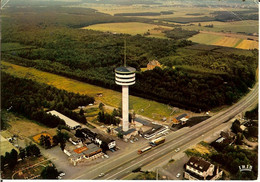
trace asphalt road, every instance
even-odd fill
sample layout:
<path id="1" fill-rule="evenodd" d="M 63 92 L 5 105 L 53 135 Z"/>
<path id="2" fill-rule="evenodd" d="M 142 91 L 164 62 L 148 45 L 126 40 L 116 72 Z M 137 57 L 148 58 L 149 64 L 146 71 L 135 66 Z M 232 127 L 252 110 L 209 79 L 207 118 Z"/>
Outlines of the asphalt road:
<path id="1" fill-rule="evenodd" d="M 204 134 L 214 129 L 221 124 L 229 120 L 253 104 L 258 101 L 258 84 L 257 82 L 253 89 L 242 99 L 237 103 L 232 106 L 226 110 L 221 112 L 202 122 L 190 128 L 186 128 L 180 132 L 171 132 L 166 138 L 166 142 L 155 148 L 154 148 L 146 153 L 140 155 L 135 151 L 122 156 L 118 156 L 118 158 L 111 160 L 109 160 L 103 163 L 87 169 L 83 170 L 76 174 L 74 179 L 107 179 L 111 180 L 115 179 L 119 179 L 125 176 L 135 169 L 149 164 L 155 166 L 159 164 L 161 159 L 167 157 L 171 158 L 171 154 L 173 150 L 177 148 L 187 144 L 187 143 L 194 144 L 192 141 L 200 137 Z M 101 173 L 105 173 L 105 176 L 101 177 L 97 177 Z"/>

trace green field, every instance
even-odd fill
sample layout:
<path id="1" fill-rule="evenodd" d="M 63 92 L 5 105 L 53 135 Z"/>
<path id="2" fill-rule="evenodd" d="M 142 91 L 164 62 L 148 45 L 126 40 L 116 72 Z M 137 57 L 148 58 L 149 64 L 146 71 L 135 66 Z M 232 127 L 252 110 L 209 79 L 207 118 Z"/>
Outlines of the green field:
<path id="1" fill-rule="evenodd" d="M 201 34 L 198 34 L 188 39 L 194 42 L 203 44 L 212 45 L 216 42 L 222 39 L 223 38 L 225 37 L 220 35 L 205 34 L 199 33 Z"/>
<path id="2" fill-rule="evenodd" d="M 95 97 L 95 99 L 100 101 L 110 106 L 117 107 L 121 106 L 121 93 L 111 90 L 89 84 L 71 79 L 53 74 L 37 70 L 33 68 L 29 68 L 16 65 L 6 62 L 2 61 L 1 63 L 4 67 L 4 71 L 10 74 L 20 77 L 31 79 L 40 82 L 55 86 L 59 89 L 63 89 L 68 91 L 77 93 L 84 94 Z M 165 117 L 169 117 L 172 112 L 172 107 L 161 103 L 149 100 L 134 96 L 130 96 L 130 110 L 134 110 L 138 114 L 151 118 L 160 119 L 165 116 Z M 102 97 L 95 96 L 99 93 L 103 93 Z M 131 92 L 131 86 L 130 88 L 130 94 Z M 181 110 L 178 111 L 181 112 Z"/>
<path id="3" fill-rule="evenodd" d="M 191 24 L 182 26 L 183 29 L 191 30 L 195 30 L 197 31 L 201 30 L 205 31 L 222 32 L 222 31 L 227 32 L 237 33 L 237 32 L 252 33 L 250 34 L 257 33 L 258 31 L 258 25 L 259 25 L 258 21 L 254 20 L 246 20 L 242 21 L 226 22 L 213 21 L 209 22 L 207 22 L 198 22 Z M 212 24 L 213 24 L 213 28 L 204 27 L 204 26 Z M 199 23 L 202 25 L 200 26 L 198 26 Z"/>
<path id="4" fill-rule="evenodd" d="M 154 37 L 153 36 L 161 38 L 162 37 L 164 37 L 164 34 L 161 32 L 164 30 L 169 30 L 173 27 L 161 26 L 151 24 L 135 22 L 128 22 L 126 23 L 111 23 L 97 24 L 85 27 L 82 28 L 84 29 L 88 29 L 106 32 L 119 33 L 132 34 L 130 35 L 142 34 L 147 33 L 145 32 L 150 31 L 151 35 L 148 36 Z M 159 28 L 161 30 L 155 31 L 157 30 L 154 30 Z"/>

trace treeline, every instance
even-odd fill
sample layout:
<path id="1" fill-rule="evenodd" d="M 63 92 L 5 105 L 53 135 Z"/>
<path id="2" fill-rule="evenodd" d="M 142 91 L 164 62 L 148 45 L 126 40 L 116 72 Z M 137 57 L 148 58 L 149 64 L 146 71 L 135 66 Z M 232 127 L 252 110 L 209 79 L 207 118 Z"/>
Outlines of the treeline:
<path id="1" fill-rule="evenodd" d="M 111 115 L 107 113 L 106 113 L 103 111 L 102 111 L 98 113 L 98 121 L 102 123 L 112 125 L 110 124 L 117 125 L 120 123 L 120 119 L 115 117 L 113 114 Z"/>
<path id="2" fill-rule="evenodd" d="M 196 31 L 185 30 L 181 28 L 173 28 L 175 29 L 165 31 L 162 33 L 165 33 L 166 37 L 167 37 L 174 40 L 185 39 L 189 38 L 190 37 L 199 33 L 200 32 Z"/>
<path id="3" fill-rule="evenodd" d="M 2 90 L 2 107 L 7 109 L 11 111 L 20 113 L 31 119 L 35 120 L 47 126 L 52 127 L 56 127 L 59 125 L 65 125 L 65 122 L 57 117 L 46 113 L 43 109 L 54 109 L 75 120 L 83 123 L 87 123 L 85 117 L 69 110 L 74 109 L 81 105 L 87 105 L 94 102 L 94 99 L 85 95 L 76 94 L 62 90 L 56 89 L 55 87 L 49 86 L 45 84 L 41 84 L 27 79 L 15 77 L 8 74 L 2 71 L 1 76 Z"/>
<path id="4" fill-rule="evenodd" d="M 162 13 L 154 12 L 140 12 L 136 13 L 117 13 L 113 15 L 115 16 L 160 16 L 161 14 Z"/>
<path id="5" fill-rule="evenodd" d="M 215 20 L 218 21 L 225 21 L 223 22 L 229 21 L 233 21 L 250 20 L 258 20 L 258 11 L 250 10 L 248 11 L 231 11 L 233 12 L 227 11 L 216 11 L 210 14 L 216 15 L 215 16 Z"/>
<path id="6" fill-rule="evenodd" d="M 210 156 L 211 160 L 212 160 L 222 165 L 226 170 L 230 171 L 232 175 L 232 179 L 241 180 L 256 180 L 258 175 L 257 176 L 258 170 L 258 156 L 257 152 L 249 151 L 250 150 L 241 149 L 238 147 L 227 145 L 226 147 L 222 147 L 219 151 L 218 153 L 214 153 Z M 246 165 L 244 166 L 251 165 L 252 167 L 252 171 L 242 172 L 239 171 L 239 166 L 243 166 L 241 165 Z"/>

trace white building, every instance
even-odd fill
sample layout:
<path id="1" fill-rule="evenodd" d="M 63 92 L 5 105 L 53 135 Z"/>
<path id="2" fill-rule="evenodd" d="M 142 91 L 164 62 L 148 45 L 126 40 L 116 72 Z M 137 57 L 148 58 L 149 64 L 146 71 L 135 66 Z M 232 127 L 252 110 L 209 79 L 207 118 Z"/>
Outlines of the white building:
<path id="1" fill-rule="evenodd" d="M 54 110 L 50 111 L 46 113 L 49 114 L 56 116 L 65 121 L 66 124 L 69 128 L 74 129 L 80 128 L 81 126 L 80 124 L 73 120 L 58 112 Z"/>
<path id="2" fill-rule="evenodd" d="M 214 180 L 218 179 L 222 177 L 223 171 L 220 170 L 219 167 L 215 167 L 214 165 L 209 162 L 197 157 L 191 157 L 187 163 L 185 167 L 184 177 L 185 179 L 194 180 Z"/>

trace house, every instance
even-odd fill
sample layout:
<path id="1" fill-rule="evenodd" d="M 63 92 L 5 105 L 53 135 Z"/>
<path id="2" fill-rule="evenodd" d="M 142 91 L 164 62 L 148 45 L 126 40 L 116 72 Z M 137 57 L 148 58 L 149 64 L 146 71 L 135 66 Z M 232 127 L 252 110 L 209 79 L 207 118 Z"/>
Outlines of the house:
<path id="1" fill-rule="evenodd" d="M 153 61 L 149 61 L 149 63 L 147 65 L 147 70 L 152 70 L 156 67 L 161 67 L 161 64 L 156 60 L 151 60 Z"/>
<path id="2" fill-rule="evenodd" d="M 220 138 L 215 141 L 218 143 L 225 143 L 230 145 L 235 142 L 236 138 L 236 134 L 230 131 L 224 132 L 225 131 L 221 131 L 220 136 Z"/>
<path id="3" fill-rule="evenodd" d="M 84 137 L 97 144 L 101 147 L 103 151 L 105 151 L 109 149 L 112 149 L 116 147 L 116 141 L 107 137 L 104 136 L 100 134 L 95 133 L 90 130 L 86 128 L 82 128 L 84 129 L 79 130 L 82 134 Z"/>
<path id="4" fill-rule="evenodd" d="M 64 152 L 65 154 L 69 156 L 68 160 L 69 158 L 70 162 L 72 162 L 74 166 L 78 164 L 76 163 L 83 162 L 81 161 L 85 159 L 88 160 L 93 160 L 102 156 L 103 155 L 102 151 L 103 150 L 94 144 L 92 143 L 90 144 L 86 146 L 71 146 L 69 145 L 65 147 Z"/>
<path id="5" fill-rule="evenodd" d="M 187 120 L 188 121 L 189 116 L 185 113 L 183 114 L 182 114 L 177 117 L 173 119 L 173 124 L 179 124 L 183 125 L 186 124 Z"/>
<path id="6" fill-rule="evenodd" d="M 58 112 L 54 110 L 50 111 L 48 111 L 47 114 L 50 114 L 56 116 L 65 121 L 66 125 L 71 129 L 76 129 L 81 127 L 81 125 L 77 122 L 73 120 Z"/>
<path id="7" fill-rule="evenodd" d="M 192 156 L 189 160 L 185 165 L 184 178 L 190 180 L 215 180 L 221 178 L 223 174 L 223 171 L 218 168 L 220 167 L 217 167 L 209 162 L 204 160 L 204 159 L 197 157 Z"/>
<path id="8" fill-rule="evenodd" d="M 95 138 L 95 143 L 99 145 L 99 146 L 103 146 L 100 148 L 104 149 L 102 148 L 107 149 L 112 149 L 116 147 L 116 141 L 112 139 L 102 136 L 104 135 L 98 134 L 97 134 Z"/>

